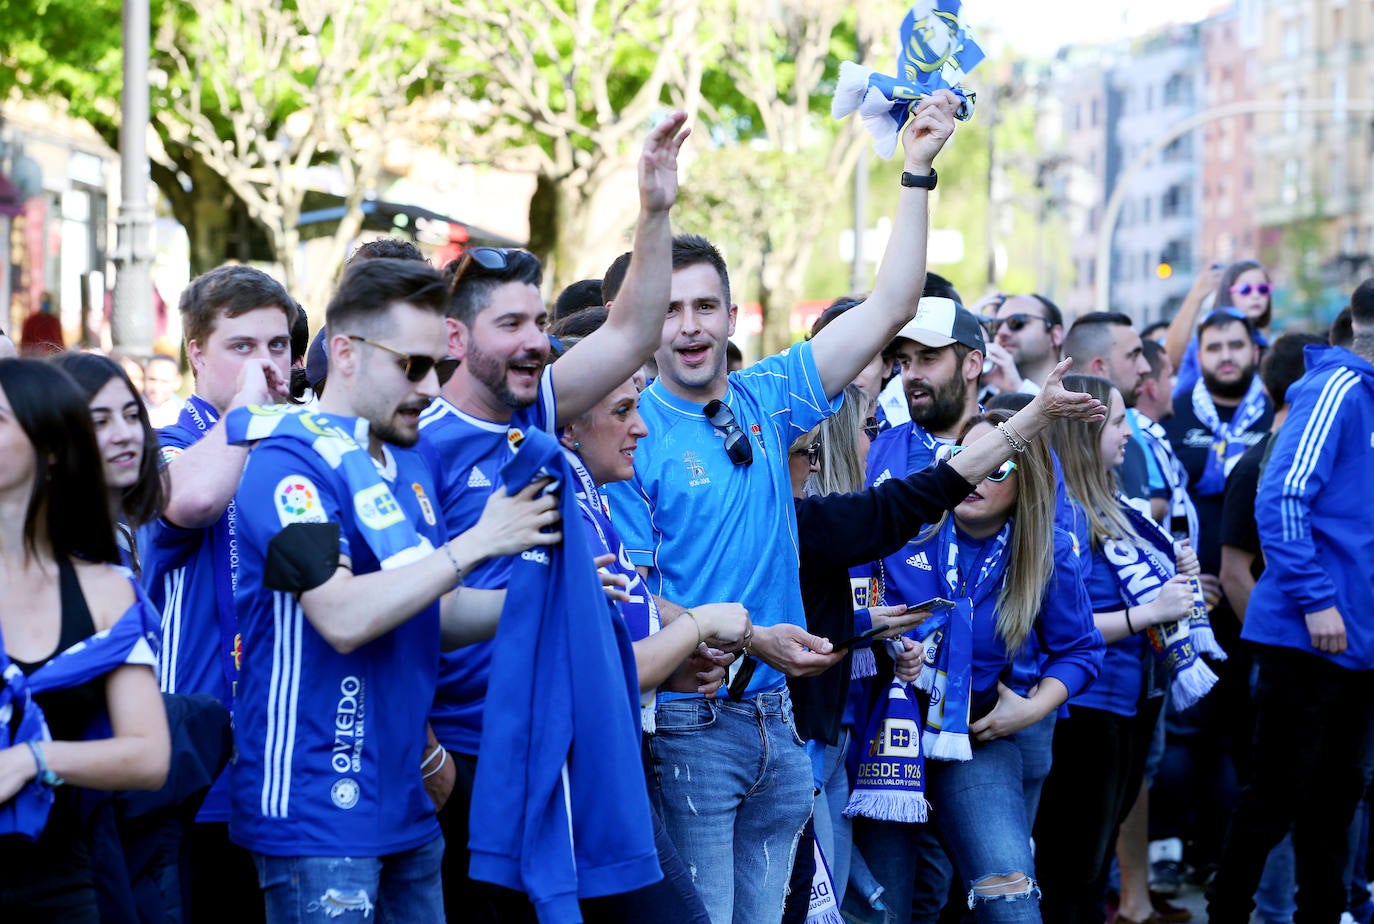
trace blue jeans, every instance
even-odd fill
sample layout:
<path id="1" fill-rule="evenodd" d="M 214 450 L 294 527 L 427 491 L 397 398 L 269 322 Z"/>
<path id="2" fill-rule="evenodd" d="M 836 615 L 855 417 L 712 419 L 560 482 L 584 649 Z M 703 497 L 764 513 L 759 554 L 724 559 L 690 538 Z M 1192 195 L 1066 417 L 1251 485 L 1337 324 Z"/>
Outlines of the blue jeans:
<path id="1" fill-rule="evenodd" d="M 441 924 L 444 920 L 441 872 L 444 842 L 438 835 L 432 842 L 410 850 L 381 857 L 277 857 L 254 853 L 269 924 L 296 924 L 300 922 L 377 922 L 381 924 Z"/>
<path id="2" fill-rule="evenodd" d="M 650 741 L 656 793 L 665 826 L 690 872 L 713 924 L 775 924 L 780 921 L 798 839 L 812 808 L 813 772 L 794 723 L 786 689 L 734 702 L 723 697 L 660 702 L 657 712 L 656 731 Z"/>

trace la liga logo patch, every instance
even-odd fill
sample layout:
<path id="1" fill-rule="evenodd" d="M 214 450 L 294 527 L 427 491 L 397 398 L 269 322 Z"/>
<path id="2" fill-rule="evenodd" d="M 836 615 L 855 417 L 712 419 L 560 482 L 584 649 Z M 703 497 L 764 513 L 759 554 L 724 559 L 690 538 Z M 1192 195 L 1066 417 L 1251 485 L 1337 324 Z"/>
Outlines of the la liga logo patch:
<path id="1" fill-rule="evenodd" d="M 281 524 L 309 522 L 326 522 L 327 518 L 321 501 L 318 487 L 308 478 L 302 475 L 288 475 L 279 482 L 274 492 L 274 502 Z"/>

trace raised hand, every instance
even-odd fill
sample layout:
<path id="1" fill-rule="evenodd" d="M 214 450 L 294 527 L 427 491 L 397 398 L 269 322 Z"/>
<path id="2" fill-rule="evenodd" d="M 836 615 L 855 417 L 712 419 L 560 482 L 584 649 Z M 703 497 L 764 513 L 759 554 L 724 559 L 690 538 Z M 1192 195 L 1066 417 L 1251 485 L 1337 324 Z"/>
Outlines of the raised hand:
<path id="1" fill-rule="evenodd" d="M 1061 417 L 1097 421 L 1105 419 L 1107 408 L 1102 402 L 1087 393 L 1069 392 L 1062 386 L 1062 379 L 1072 368 L 1073 358 L 1067 358 L 1059 363 L 1048 375 L 1039 394 L 1033 402 L 1045 417 Z"/>
<path id="2" fill-rule="evenodd" d="M 253 358 L 246 361 L 240 368 L 236 382 L 236 392 L 230 407 L 240 407 L 252 405 L 267 405 L 284 401 L 290 398 L 290 386 L 289 377 L 284 378 L 279 370 L 270 360 L 263 358 Z"/>
<path id="3" fill-rule="evenodd" d="M 638 177 L 641 207 L 647 211 L 663 211 L 669 209 L 676 201 L 678 189 L 678 154 L 691 129 L 682 127 L 686 121 L 686 114 L 680 111 L 673 113 L 651 131 L 645 143 L 638 165 Z"/>
<path id="4" fill-rule="evenodd" d="M 949 90 L 939 90 L 918 103 L 914 115 L 902 132 L 902 136 L 905 152 L 905 165 L 908 172 L 928 174 L 935 158 L 954 132 L 954 115 L 960 104 L 959 98 Z"/>

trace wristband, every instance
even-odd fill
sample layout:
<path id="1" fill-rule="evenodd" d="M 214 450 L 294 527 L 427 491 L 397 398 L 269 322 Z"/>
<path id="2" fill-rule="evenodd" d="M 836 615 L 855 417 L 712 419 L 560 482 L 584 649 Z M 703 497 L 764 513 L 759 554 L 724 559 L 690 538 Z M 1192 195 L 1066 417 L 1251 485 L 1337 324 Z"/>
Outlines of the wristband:
<path id="1" fill-rule="evenodd" d="M 436 744 L 435 749 L 426 756 L 422 762 L 421 767 L 423 771 L 434 759 L 436 755 L 438 755 L 445 750 L 442 744 Z"/>
<path id="2" fill-rule="evenodd" d="M 26 743 L 35 761 L 37 769 L 36 778 L 39 783 L 45 787 L 52 788 L 63 784 L 64 780 L 48 767 L 41 743 L 37 741 L 31 740 Z"/>
<path id="3" fill-rule="evenodd" d="M 430 778 L 442 770 L 447 761 L 447 750 L 440 747 L 442 754 L 440 761 L 432 770 L 422 773 L 422 781 Z"/>
<path id="4" fill-rule="evenodd" d="M 464 572 L 462 568 L 458 563 L 451 549 L 449 542 L 443 542 L 443 548 L 448 558 L 457 575 L 457 580 L 454 587 L 462 586 L 464 579 Z"/>
<path id="5" fill-rule="evenodd" d="M 691 619 L 695 625 L 698 637 L 697 646 L 699 647 L 704 641 L 699 622 L 693 612 L 689 609 L 685 609 L 682 614 Z"/>
<path id="6" fill-rule="evenodd" d="M 1126 625 L 1129 634 L 1133 635 L 1137 634 L 1137 630 L 1133 626 L 1130 616 L 1131 607 L 1127 606 L 1124 612 Z"/>

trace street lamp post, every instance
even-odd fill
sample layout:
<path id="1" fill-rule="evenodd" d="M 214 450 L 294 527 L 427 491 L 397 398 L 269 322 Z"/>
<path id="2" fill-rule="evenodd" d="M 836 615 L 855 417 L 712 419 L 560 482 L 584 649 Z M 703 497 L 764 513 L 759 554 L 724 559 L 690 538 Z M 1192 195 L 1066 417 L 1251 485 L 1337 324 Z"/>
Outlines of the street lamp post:
<path id="1" fill-rule="evenodd" d="M 149 205 L 149 167 L 146 148 L 146 135 L 150 117 L 148 76 L 150 33 L 149 0 L 124 0 L 122 21 L 123 43 L 123 96 L 119 138 L 121 161 L 121 201 L 117 216 L 117 271 L 111 329 L 113 343 L 116 348 L 140 355 L 151 354 L 154 338 L 154 317 L 151 274 L 152 252 L 152 211 Z"/>

